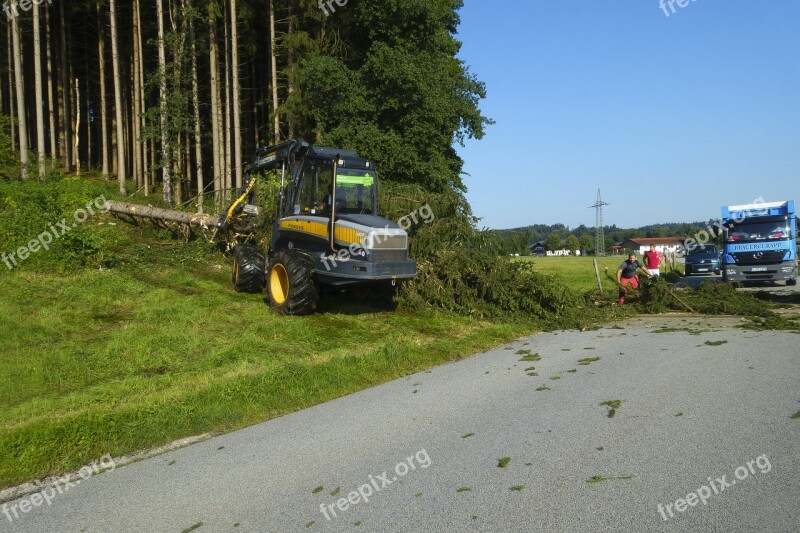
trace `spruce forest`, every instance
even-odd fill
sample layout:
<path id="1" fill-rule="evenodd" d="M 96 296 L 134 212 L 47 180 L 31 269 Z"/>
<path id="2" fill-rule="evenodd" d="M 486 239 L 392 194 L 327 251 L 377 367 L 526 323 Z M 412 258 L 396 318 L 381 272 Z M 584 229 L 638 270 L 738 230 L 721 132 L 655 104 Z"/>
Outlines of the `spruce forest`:
<path id="1" fill-rule="evenodd" d="M 121 195 L 135 191 L 161 197 L 168 207 L 188 203 L 197 197 L 197 208 L 215 212 L 242 182 L 242 173 L 255 148 L 298 136 L 315 143 L 355 148 L 361 155 L 378 161 L 384 179 L 398 183 L 413 183 L 431 191 L 464 190 L 460 175 L 462 163 L 453 146 L 467 137 L 481 138 L 488 121 L 477 108 L 486 88 L 457 57 L 460 45 L 456 38 L 460 0 L 359 0 L 341 5 L 302 0 L 109 0 L 105 1 L 17 0 L 5 4 L 0 36 L 6 52 L 0 54 L 0 113 L 3 117 L 4 173 L 43 181 L 56 161 L 67 174 L 95 170 L 118 182 Z"/>

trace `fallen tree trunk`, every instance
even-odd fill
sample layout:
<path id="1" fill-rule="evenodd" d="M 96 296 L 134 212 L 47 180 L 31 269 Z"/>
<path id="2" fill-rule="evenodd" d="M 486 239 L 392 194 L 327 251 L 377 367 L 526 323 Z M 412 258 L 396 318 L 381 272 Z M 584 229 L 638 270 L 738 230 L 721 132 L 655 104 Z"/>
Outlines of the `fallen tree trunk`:
<path id="1" fill-rule="evenodd" d="M 181 223 L 192 226 L 199 226 L 205 228 L 222 228 L 219 216 L 204 214 L 199 215 L 194 213 L 190 213 L 153 207 L 130 203 L 111 200 L 107 200 L 106 203 L 110 212 L 123 214 L 131 216 Z"/>

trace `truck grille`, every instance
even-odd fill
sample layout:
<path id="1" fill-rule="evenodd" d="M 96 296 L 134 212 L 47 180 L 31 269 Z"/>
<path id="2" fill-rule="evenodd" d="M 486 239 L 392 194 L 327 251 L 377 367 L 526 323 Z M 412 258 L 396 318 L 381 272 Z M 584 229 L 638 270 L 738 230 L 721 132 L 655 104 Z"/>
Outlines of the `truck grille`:
<path id="1" fill-rule="evenodd" d="M 374 273 L 379 276 L 397 275 L 398 276 L 411 275 L 415 274 L 416 270 L 415 265 L 413 261 L 403 261 L 405 262 L 383 263 L 375 265 Z"/>
<path id="2" fill-rule="evenodd" d="M 396 250 L 392 249 L 385 250 L 381 249 L 376 250 L 372 249 L 370 255 L 372 262 L 390 262 L 405 261 L 407 258 L 407 251 L 403 249 Z"/>
<path id="3" fill-rule="evenodd" d="M 786 253 L 786 250 L 775 250 L 771 251 L 749 252 L 733 253 L 733 257 L 737 265 L 749 265 L 770 264 L 781 263 Z"/>
<path id="4" fill-rule="evenodd" d="M 776 279 L 775 277 L 777 273 L 776 271 L 769 271 L 767 272 L 763 272 L 755 273 L 745 272 L 744 274 L 746 279 L 755 281 L 762 280 L 771 280 Z"/>

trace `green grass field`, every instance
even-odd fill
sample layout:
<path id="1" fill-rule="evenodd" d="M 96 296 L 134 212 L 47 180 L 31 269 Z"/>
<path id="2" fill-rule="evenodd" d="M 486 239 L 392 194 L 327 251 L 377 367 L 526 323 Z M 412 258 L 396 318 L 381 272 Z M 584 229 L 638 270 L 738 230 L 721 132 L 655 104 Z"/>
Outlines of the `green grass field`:
<path id="1" fill-rule="evenodd" d="M 625 256 L 585 257 L 576 257 L 572 256 L 560 257 L 534 257 L 528 256 L 514 259 L 520 261 L 532 262 L 537 271 L 552 275 L 575 290 L 582 292 L 590 291 L 598 288 L 597 279 L 593 264 L 594 259 L 597 259 L 602 285 L 605 292 L 612 288 L 616 287 L 616 281 L 615 274 L 621 263 L 625 260 Z M 683 265 L 678 265 L 680 273 Z M 666 272 L 662 266 L 662 275 Z"/>
<path id="2" fill-rule="evenodd" d="M 322 313 L 309 317 L 276 316 L 264 302 L 264 296 L 236 294 L 231 287 L 228 260 L 201 243 L 162 243 L 150 233 L 141 240 L 123 240 L 115 252 L 126 255 L 126 262 L 114 269 L 84 269 L 62 274 L 38 270 L 0 273 L 0 351 L 4 360 L 0 389 L 0 487 L 73 469 L 106 454 L 115 456 L 153 447 L 190 435 L 228 431 L 270 419 L 491 347 L 534 331 L 535 324 L 501 324 L 444 313 L 380 312 L 352 302 L 326 302 Z"/>

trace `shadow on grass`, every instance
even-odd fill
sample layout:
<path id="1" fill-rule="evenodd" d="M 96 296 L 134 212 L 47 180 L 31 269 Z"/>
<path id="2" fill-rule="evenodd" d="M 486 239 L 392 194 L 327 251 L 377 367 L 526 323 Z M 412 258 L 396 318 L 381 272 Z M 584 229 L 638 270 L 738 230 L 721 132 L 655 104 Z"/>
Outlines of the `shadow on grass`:
<path id="1" fill-rule="evenodd" d="M 320 314 L 334 314 L 354 316 L 384 312 L 391 312 L 397 309 L 397 305 L 392 301 L 390 297 L 380 291 L 371 291 L 368 287 L 358 289 L 329 289 L 322 291 L 317 311 Z"/>
<path id="2" fill-rule="evenodd" d="M 755 293 L 755 297 L 760 300 L 785 305 L 800 305 L 800 292 L 785 293 L 776 293 L 765 291 L 759 291 Z"/>

